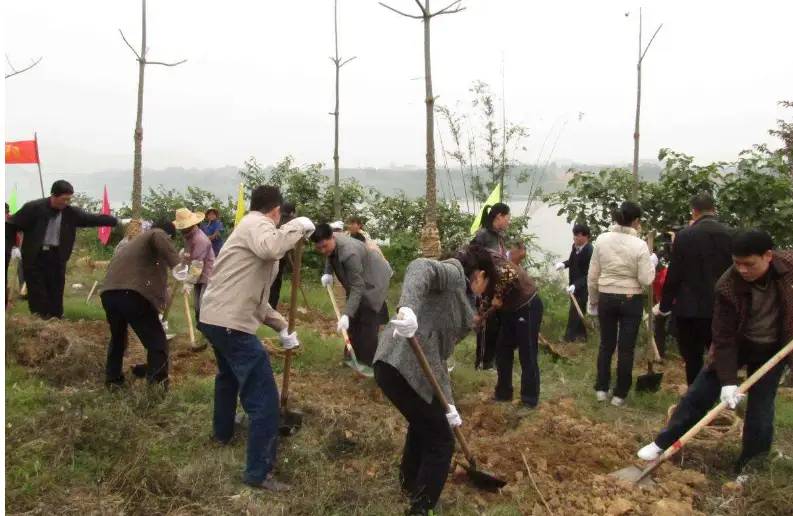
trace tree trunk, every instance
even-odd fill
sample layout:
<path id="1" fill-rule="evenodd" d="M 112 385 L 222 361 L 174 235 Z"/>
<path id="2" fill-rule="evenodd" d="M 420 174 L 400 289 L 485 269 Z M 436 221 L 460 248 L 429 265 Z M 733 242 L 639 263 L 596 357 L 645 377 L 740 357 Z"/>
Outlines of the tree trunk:
<path id="1" fill-rule="evenodd" d="M 334 0 L 334 30 L 335 52 L 335 98 L 334 121 L 334 152 L 333 156 L 334 168 L 334 188 L 333 195 L 334 217 L 337 221 L 341 219 L 340 173 L 339 170 L 339 156 L 338 152 L 339 140 L 339 86 L 340 64 L 338 52 L 337 12 L 337 1 Z"/>
<path id="2" fill-rule="evenodd" d="M 421 243 L 423 255 L 429 258 L 438 258 L 442 252 L 437 224 L 437 205 L 434 137 L 434 99 L 432 89 L 430 48 L 430 13 L 429 0 L 425 0 L 424 29 L 424 42 L 426 106 L 426 200 L 425 225 L 422 232 Z"/>
<path id="3" fill-rule="evenodd" d="M 142 37 L 141 50 L 139 62 L 139 77 L 137 103 L 136 125 L 134 135 L 134 155 L 133 174 L 132 197 L 132 219 L 140 219 L 142 214 L 142 147 L 143 131 L 142 124 L 143 102 L 146 43 L 146 1 L 142 0 Z"/>

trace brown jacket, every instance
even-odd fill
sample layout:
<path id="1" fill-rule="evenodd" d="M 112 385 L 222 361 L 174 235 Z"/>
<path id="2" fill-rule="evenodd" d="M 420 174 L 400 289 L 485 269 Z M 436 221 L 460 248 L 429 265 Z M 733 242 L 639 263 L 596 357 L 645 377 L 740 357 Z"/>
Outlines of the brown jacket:
<path id="1" fill-rule="evenodd" d="M 483 302 L 480 306 L 480 313 L 483 319 L 487 318 L 496 310 L 504 312 L 515 312 L 531 300 L 538 290 L 533 278 L 529 276 L 523 267 L 517 266 L 505 259 L 497 255 L 492 255 L 497 275 L 492 295 L 483 297 Z M 493 306 L 493 301 L 496 297 L 502 302 L 500 307 Z"/>
<path id="2" fill-rule="evenodd" d="M 179 257 L 170 237 L 162 229 L 152 229 L 141 234 L 120 248 L 110 262 L 101 292 L 116 290 L 131 290 L 140 294 L 150 302 L 159 312 L 164 309 L 167 299 L 167 282 L 170 269 L 179 263 Z"/>
<path id="3" fill-rule="evenodd" d="M 716 371 L 722 385 L 737 385 L 737 369 L 749 362 L 763 362 L 793 338 L 793 251 L 774 251 L 770 272 L 772 281 L 777 290 L 781 313 L 780 343 L 772 347 L 762 347 L 758 344 L 750 343 L 742 337 L 751 309 L 751 284 L 742 279 L 732 265 L 722 276 L 715 286 L 716 294 L 712 326 L 712 343 L 709 358 L 709 367 Z M 793 368 L 793 354 L 787 358 Z"/>

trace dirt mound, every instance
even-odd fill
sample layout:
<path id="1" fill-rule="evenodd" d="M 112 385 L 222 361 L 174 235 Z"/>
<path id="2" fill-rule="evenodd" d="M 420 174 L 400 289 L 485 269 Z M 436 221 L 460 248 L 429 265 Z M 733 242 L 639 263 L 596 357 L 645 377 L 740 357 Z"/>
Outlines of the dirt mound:
<path id="1" fill-rule="evenodd" d="M 40 376 L 57 385 L 76 385 L 86 383 L 100 383 L 104 381 L 104 373 L 109 337 L 109 329 L 106 322 L 87 320 L 75 321 L 52 319 L 46 321 L 36 317 L 19 315 L 8 318 L 6 322 L 6 357 L 24 366 L 35 370 Z M 214 357 L 208 352 L 195 353 L 189 350 L 189 343 L 187 337 L 176 337 L 169 342 L 170 350 L 171 380 L 178 382 L 180 378 L 192 375 L 207 376 L 215 373 Z M 129 335 L 129 346 L 125 353 L 123 370 L 128 371 L 130 366 L 146 362 L 146 351 L 131 329 Z"/>
<path id="2" fill-rule="evenodd" d="M 465 430 L 483 467 L 510 481 L 503 493 L 520 500 L 529 514 L 547 514 L 549 508 L 553 514 L 577 515 L 602 514 L 699 514 L 693 508 L 695 492 L 707 484 L 705 477 L 697 472 L 664 465 L 654 477 L 659 486 L 651 490 L 635 487 L 629 483 L 611 478 L 608 474 L 633 462 L 637 443 L 630 432 L 621 431 L 610 424 L 596 423 L 577 413 L 572 399 L 568 398 L 543 405 L 524 419 L 518 419 L 510 405 L 483 404 L 478 400 L 473 405 L 468 401 L 461 402 L 461 412 L 470 414 L 466 419 Z M 482 499 L 482 507 L 496 502 L 499 495 L 475 493 L 466 483 L 465 471 L 457 467 L 450 488 Z M 658 505 L 664 499 L 672 499 L 672 505 Z M 664 512 L 674 505 L 674 512 Z"/>

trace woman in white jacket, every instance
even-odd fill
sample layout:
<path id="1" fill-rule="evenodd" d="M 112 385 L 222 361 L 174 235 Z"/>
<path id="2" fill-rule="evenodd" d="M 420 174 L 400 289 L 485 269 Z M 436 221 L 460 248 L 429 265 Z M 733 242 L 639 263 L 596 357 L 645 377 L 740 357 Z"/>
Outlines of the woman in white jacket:
<path id="1" fill-rule="evenodd" d="M 634 202 L 624 202 L 614 214 L 614 224 L 594 242 L 594 249 L 588 274 L 589 301 L 588 311 L 599 318 L 601 330 L 601 339 L 597 365 L 596 396 L 599 401 L 607 401 L 611 379 L 611 362 L 616 348 L 618 350 L 617 363 L 617 380 L 611 403 L 615 406 L 622 406 L 631 386 L 635 347 L 643 312 L 644 300 L 643 289 L 653 282 L 657 257 L 651 255 L 646 244 L 639 237 L 641 210 Z"/>

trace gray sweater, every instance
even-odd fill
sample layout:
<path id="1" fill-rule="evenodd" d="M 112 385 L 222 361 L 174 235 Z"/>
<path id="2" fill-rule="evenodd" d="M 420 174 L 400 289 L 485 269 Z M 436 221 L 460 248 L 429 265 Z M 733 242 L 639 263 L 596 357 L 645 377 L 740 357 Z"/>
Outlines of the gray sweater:
<path id="1" fill-rule="evenodd" d="M 418 319 L 418 330 L 416 334 L 433 372 L 449 403 L 453 403 L 450 381 L 446 361 L 451 355 L 456 344 L 464 338 L 471 329 L 474 312 L 473 306 L 466 293 L 467 285 L 462 266 L 458 260 L 450 259 L 442 262 L 420 258 L 410 263 L 406 271 L 399 306 L 412 308 Z M 425 377 L 412 349 L 406 339 L 393 335 L 393 326 L 389 323 L 381 333 L 374 362 L 382 361 L 396 368 L 415 391 L 426 403 L 431 403 L 434 396 L 431 384 Z"/>

